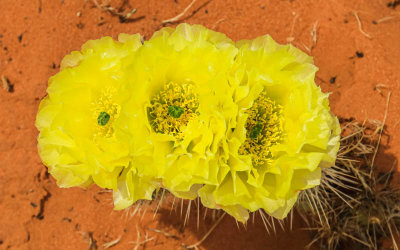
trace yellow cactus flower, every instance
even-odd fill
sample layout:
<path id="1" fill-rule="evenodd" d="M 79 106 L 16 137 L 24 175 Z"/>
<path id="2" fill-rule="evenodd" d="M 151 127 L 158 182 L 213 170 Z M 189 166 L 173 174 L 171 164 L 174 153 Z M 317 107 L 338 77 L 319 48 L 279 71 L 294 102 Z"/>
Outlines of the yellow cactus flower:
<path id="1" fill-rule="evenodd" d="M 121 80 L 124 74 L 124 61 L 127 56 L 131 56 L 141 45 L 141 35 L 134 35 L 120 34 L 118 43 L 109 37 L 90 41 L 84 44 L 81 51 L 75 51 L 65 57 L 61 63 L 61 71 L 49 79 L 48 95 L 41 101 L 35 124 L 40 132 L 38 139 L 38 148 L 41 159 L 55 178 L 59 186 L 64 187 L 80 186 L 86 187 L 94 181 L 99 187 L 117 189 L 117 178 L 123 169 L 129 165 L 130 157 L 129 145 L 131 138 L 125 127 L 127 122 L 130 118 L 126 113 L 124 104 L 130 98 L 125 85 Z"/>
<path id="2" fill-rule="evenodd" d="M 323 94 L 313 81 L 317 69 L 313 64 L 312 58 L 290 45 L 279 45 L 269 36 L 263 36 L 250 41 L 244 40 L 237 43 L 239 50 L 230 78 L 230 83 L 236 87 L 234 98 L 238 108 L 236 119 L 237 125 L 232 132 L 228 131 L 227 138 L 229 145 L 229 157 L 223 162 L 230 167 L 219 185 L 205 185 L 198 191 L 204 205 L 213 208 L 222 208 L 242 222 L 247 220 L 249 211 L 255 211 L 261 208 L 270 215 L 280 219 L 284 218 L 294 205 L 301 190 L 311 188 L 319 184 L 321 176 L 321 168 L 330 166 L 334 164 L 339 146 L 340 133 L 341 129 L 337 118 L 330 113 L 328 94 Z"/>
<path id="3" fill-rule="evenodd" d="M 117 43 L 108 37 L 86 43 L 80 52 L 73 52 L 62 60 L 61 72 L 50 79 L 47 96 L 40 104 L 36 125 L 40 132 L 38 140 L 39 155 L 61 187 L 88 186 L 93 182 L 101 187 L 113 189 L 115 209 L 124 209 L 140 199 L 151 200 L 154 189 L 165 188 L 179 198 L 192 199 L 199 197 L 206 207 L 224 210 L 240 221 L 246 221 L 249 213 L 260 209 L 277 218 L 284 218 L 293 206 L 300 191 L 319 185 L 322 169 L 334 164 L 339 146 L 340 126 L 336 117 L 330 113 L 328 94 L 323 94 L 314 81 L 316 69 L 311 57 L 290 45 L 279 45 L 268 36 L 234 43 L 224 35 L 199 25 L 180 24 L 175 28 L 163 28 L 142 44 L 139 35 L 121 34 Z"/>
<path id="4" fill-rule="evenodd" d="M 170 28 L 165 28 L 155 33 L 149 41 L 145 41 L 142 47 L 138 51 L 127 70 L 126 80 L 131 89 L 132 98 L 129 103 L 132 126 L 130 133 L 134 134 L 135 141 L 131 148 L 135 160 L 132 164 L 132 170 L 142 176 L 153 176 L 159 179 L 159 184 L 178 197 L 193 199 L 197 197 L 197 190 L 204 184 L 218 184 L 220 167 L 218 163 L 220 151 L 220 144 L 223 143 L 227 128 L 226 118 L 235 116 L 237 110 L 233 100 L 233 90 L 228 81 L 228 75 L 233 65 L 237 50 L 233 42 L 224 35 L 207 29 L 199 25 L 180 24 L 176 29 Z M 132 196 L 125 195 L 125 200 L 137 200 Z M 133 186 L 139 186 L 138 182 L 134 180 Z M 124 206 L 128 206 L 133 202 L 126 202 Z M 130 188 L 130 193 L 134 193 L 134 188 Z M 127 190 L 126 186 L 122 187 Z"/>

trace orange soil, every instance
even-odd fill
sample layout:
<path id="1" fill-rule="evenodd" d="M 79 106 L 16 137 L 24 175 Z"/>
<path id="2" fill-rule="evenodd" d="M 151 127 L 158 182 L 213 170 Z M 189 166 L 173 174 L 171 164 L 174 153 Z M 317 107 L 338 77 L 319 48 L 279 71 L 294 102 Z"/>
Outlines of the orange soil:
<path id="1" fill-rule="evenodd" d="M 61 58 L 73 50 L 78 50 L 85 41 L 109 35 L 115 37 L 120 33 L 141 33 L 148 38 L 162 26 L 161 21 L 175 16 L 189 4 L 191 0 L 171 0 L 127 1 L 138 10 L 132 17 L 137 19 L 120 24 L 119 18 L 94 7 L 91 0 L 29 0 L 0 0 L 0 76 L 4 75 L 13 87 L 13 93 L 0 89 L 0 248 L 5 249 L 84 249 L 88 247 L 90 235 L 97 246 L 103 249 L 103 244 L 123 236 L 114 249 L 134 248 L 138 229 L 143 242 L 146 233 L 154 239 L 144 245 L 149 249 L 180 249 L 182 243 L 191 244 L 199 240 L 214 222 L 200 219 L 200 229 L 196 229 L 196 212 L 192 213 L 189 226 L 181 230 L 183 220 L 174 211 L 171 216 L 165 206 L 153 221 L 150 209 L 141 221 L 139 217 L 129 218 L 125 212 L 113 211 L 111 193 L 102 193 L 96 186 L 84 191 L 78 188 L 61 189 L 56 186 L 53 178 L 48 176 L 38 156 L 36 146 L 37 131 L 34 126 L 35 117 L 40 99 L 44 96 L 48 78 L 58 72 Z M 316 65 L 320 68 L 316 80 L 325 92 L 332 92 L 330 99 L 333 112 L 342 117 L 354 117 L 358 120 L 370 119 L 383 120 L 388 92 L 392 92 L 386 123 L 389 136 L 384 136 L 377 161 L 378 166 L 389 169 L 398 165 L 396 158 L 400 157 L 400 95 L 400 5 L 395 8 L 386 6 L 391 0 L 231 0 L 198 0 L 184 16 L 183 22 L 198 23 L 225 33 L 235 40 L 269 34 L 280 43 L 287 43 L 288 39 L 301 49 L 314 56 Z M 308 233 L 300 230 L 297 221 L 293 232 L 278 232 L 276 236 L 267 236 L 259 217 L 245 228 L 238 229 L 233 219 L 226 217 L 200 248 L 207 249 L 302 249 L 309 241 Z M 176 240 L 147 229 L 156 228 L 177 236 Z M 357 10 L 365 35 L 360 31 L 355 14 Z M 315 24 L 316 42 L 314 45 L 312 33 Z M 115 8 L 123 1 L 110 1 Z"/>

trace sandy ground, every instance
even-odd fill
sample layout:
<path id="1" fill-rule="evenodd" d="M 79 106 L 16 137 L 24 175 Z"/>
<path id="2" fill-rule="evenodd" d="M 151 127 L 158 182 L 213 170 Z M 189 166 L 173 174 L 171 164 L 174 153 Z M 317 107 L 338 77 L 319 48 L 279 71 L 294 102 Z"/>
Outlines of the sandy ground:
<path id="1" fill-rule="evenodd" d="M 59 64 L 63 56 L 79 48 L 85 41 L 109 35 L 116 38 L 119 33 L 142 33 L 147 39 L 162 26 L 162 21 L 175 16 L 186 8 L 192 0 L 155 0 L 129 1 L 122 11 L 129 12 L 133 7 L 138 9 L 127 21 L 95 7 L 92 0 L 0 0 L 0 76 L 9 83 L 9 88 L 0 89 L 0 249 L 88 249 L 103 248 L 105 243 L 120 239 L 112 249 L 133 249 L 137 242 L 145 241 L 147 233 L 148 241 L 137 249 L 180 249 L 182 244 L 191 244 L 202 238 L 214 222 L 200 219 L 199 230 L 196 225 L 196 210 L 192 211 L 189 227 L 182 228 L 183 221 L 179 211 L 170 213 L 168 206 L 162 207 L 154 220 L 151 206 L 141 220 L 140 216 L 129 217 L 129 213 L 113 211 L 111 193 L 102 191 L 96 187 L 84 190 L 78 188 L 61 189 L 56 186 L 53 178 L 48 175 L 37 154 L 36 141 L 38 132 L 34 126 L 35 117 L 40 99 L 44 96 L 48 78 L 59 71 Z M 383 169 L 397 169 L 400 152 L 400 7 L 388 0 L 221 0 L 197 0 L 180 21 L 198 23 L 225 33 L 234 40 L 249 39 L 269 33 L 280 43 L 291 42 L 299 48 L 313 56 L 319 69 L 316 80 L 324 92 L 331 92 L 330 100 L 333 112 L 339 116 L 349 118 L 383 120 L 387 110 L 387 135 L 383 137 L 376 164 Z M 280 231 L 268 236 L 258 216 L 253 223 L 239 229 L 233 219 L 225 216 L 222 222 L 200 248 L 205 249 L 302 249 L 310 240 L 307 232 L 300 230 L 298 219 L 294 221 L 294 230 Z M 122 1 L 110 1 L 112 6 L 118 8 Z M 158 229 L 175 236 L 171 237 L 150 229 Z M 391 96 L 388 108 L 387 103 L 389 92 Z"/>

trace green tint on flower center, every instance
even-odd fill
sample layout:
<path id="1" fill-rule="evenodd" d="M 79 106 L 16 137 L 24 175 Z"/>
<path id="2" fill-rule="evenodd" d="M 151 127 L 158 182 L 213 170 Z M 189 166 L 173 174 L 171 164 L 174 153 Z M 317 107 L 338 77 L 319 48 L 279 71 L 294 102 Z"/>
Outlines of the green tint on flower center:
<path id="1" fill-rule="evenodd" d="M 261 132 L 263 127 L 262 125 L 263 124 L 259 122 L 250 130 L 249 137 L 249 138 L 254 140 L 255 139 L 259 136 Z"/>
<path id="2" fill-rule="evenodd" d="M 196 118 L 198 115 L 198 105 L 199 103 L 197 94 L 195 93 L 193 84 L 188 83 L 180 84 L 170 82 L 163 87 L 150 101 L 150 105 L 147 109 L 148 118 L 152 128 L 157 133 L 159 133 L 171 135 L 178 139 L 182 139 L 182 133 L 190 120 Z"/>
<path id="3" fill-rule="evenodd" d="M 109 114 L 105 112 L 101 112 L 98 117 L 97 120 L 98 124 L 102 126 L 105 126 L 108 122 L 110 120 L 110 116 Z"/>
<path id="4" fill-rule="evenodd" d="M 184 113 L 184 109 L 183 108 L 178 106 L 173 105 L 168 108 L 168 114 L 174 118 L 178 118 Z"/>
<path id="5" fill-rule="evenodd" d="M 283 126 L 282 107 L 273 101 L 263 92 L 255 101 L 252 107 L 245 112 L 249 115 L 246 122 L 246 139 L 239 149 L 239 154 L 244 155 L 251 155 L 254 165 L 262 165 L 269 161 L 273 156 L 271 150 L 270 150 L 272 146 L 281 142 L 283 131 Z"/>

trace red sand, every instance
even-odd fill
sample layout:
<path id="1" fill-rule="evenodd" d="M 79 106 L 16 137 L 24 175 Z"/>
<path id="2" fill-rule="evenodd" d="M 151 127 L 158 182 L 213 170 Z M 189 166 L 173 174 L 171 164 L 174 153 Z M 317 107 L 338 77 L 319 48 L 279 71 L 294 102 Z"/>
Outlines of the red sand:
<path id="1" fill-rule="evenodd" d="M 199 240 L 213 223 L 201 220 L 200 229 L 196 230 L 196 214 L 193 210 L 189 226 L 183 231 L 179 230 L 183 220 L 176 214 L 164 210 L 152 221 L 152 211 L 148 212 L 141 221 L 138 217 L 128 218 L 125 212 L 113 211 L 111 193 L 99 193 L 100 189 L 93 187 L 88 190 L 58 188 L 53 178 L 48 176 L 37 154 L 36 139 L 38 133 L 34 126 L 39 100 L 44 96 L 48 78 L 58 72 L 60 60 L 72 50 L 78 50 L 85 41 L 110 35 L 116 38 L 118 33 L 141 33 L 148 38 L 161 27 L 161 21 L 175 16 L 189 4 L 191 0 L 173 0 L 127 1 L 138 10 L 132 17 L 138 19 L 131 22 L 120 23 L 119 18 L 94 7 L 91 0 L 84 1 L 80 0 L 0 0 L 0 76 L 4 75 L 14 87 L 14 93 L 0 88 L 0 160 L 0 249 L 87 249 L 91 235 L 97 246 L 102 249 L 103 244 L 123 236 L 114 249 L 134 248 L 139 228 L 142 242 L 146 233 L 155 239 L 145 244 L 147 249 L 179 249 L 182 243 L 191 244 Z M 358 120 L 370 119 L 383 120 L 388 92 L 392 92 L 386 123 L 389 136 L 384 136 L 377 161 L 378 166 L 388 169 L 399 166 L 396 159 L 400 157 L 400 95 L 400 5 L 396 8 L 388 7 L 389 0 L 258 0 L 231 0 L 198 0 L 185 16 L 183 22 L 198 23 L 225 33 L 235 40 L 269 34 L 280 43 L 286 43 L 288 37 L 294 37 L 293 44 L 314 56 L 316 65 L 321 69 L 317 75 L 317 82 L 325 92 L 332 92 L 330 99 L 334 113 L 343 117 L 354 117 Z M 309 241 L 308 233 L 297 228 L 292 232 L 280 232 L 268 237 L 258 216 L 255 223 L 239 230 L 233 220 L 227 216 L 200 248 L 207 249 L 302 249 Z M 180 237 L 175 239 L 151 231 L 146 228 L 156 228 Z M 317 41 L 312 50 L 312 31 L 316 23 Z M 361 20 L 363 30 L 370 38 L 360 32 L 355 11 Z M 110 1 L 117 8 L 122 1 Z"/>

